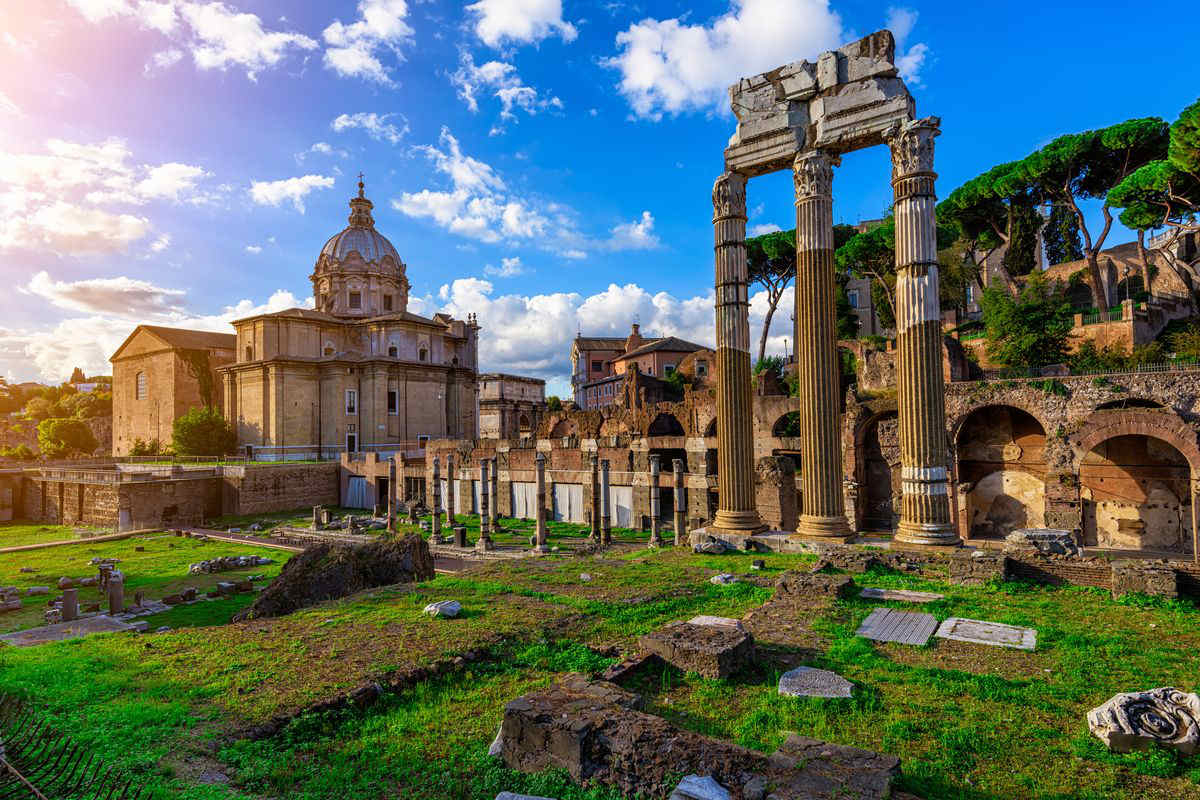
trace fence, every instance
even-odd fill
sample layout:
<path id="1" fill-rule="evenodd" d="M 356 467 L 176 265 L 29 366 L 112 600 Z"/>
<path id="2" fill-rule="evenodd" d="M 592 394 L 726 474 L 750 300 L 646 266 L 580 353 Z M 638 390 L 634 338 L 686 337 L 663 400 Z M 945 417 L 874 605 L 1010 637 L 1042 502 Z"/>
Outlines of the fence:
<path id="1" fill-rule="evenodd" d="M 957 382 L 973 382 L 993 380 L 1009 380 L 1050 379 L 1064 377 L 1104 376 L 1146 373 L 1183 372 L 1200 371 L 1200 360 L 1193 358 L 1180 358 L 1157 362 L 1145 363 L 1118 369 L 1079 369 L 1059 366 L 1043 371 L 1044 368 L 1018 368 L 987 370 L 982 370 L 981 377 Z"/>

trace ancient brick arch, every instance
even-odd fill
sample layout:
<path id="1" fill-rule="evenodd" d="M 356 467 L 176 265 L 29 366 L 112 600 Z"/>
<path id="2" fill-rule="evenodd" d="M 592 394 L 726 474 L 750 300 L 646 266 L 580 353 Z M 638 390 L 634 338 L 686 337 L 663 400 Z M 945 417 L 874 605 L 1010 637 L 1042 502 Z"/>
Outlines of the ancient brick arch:
<path id="1" fill-rule="evenodd" d="M 1158 439 L 1171 445 L 1185 457 L 1193 473 L 1200 471 L 1200 449 L 1195 428 L 1172 411 L 1148 409 L 1130 409 L 1126 410 L 1104 410 L 1095 412 L 1086 419 L 1078 431 L 1067 440 L 1074 452 L 1076 472 L 1084 457 L 1102 443 L 1115 437 L 1126 436 L 1145 436 Z"/>
<path id="2" fill-rule="evenodd" d="M 951 451 L 957 451 L 959 444 L 959 437 L 965 424 L 970 417 L 978 412 L 988 409 L 998 409 L 1011 408 L 1024 412 L 1034 419 L 1041 427 L 1044 434 L 1048 434 L 1053 427 L 1047 418 L 1045 408 L 1022 397 L 1006 397 L 1001 400 L 997 399 L 991 399 L 970 406 L 957 415 L 950 418 L 947 423 L 948 441 Z"/>
<path id="3" fill-rule="evenodd" d="M 577 427 L 573 420 L 563 417 L 553 422 L 549 432 L 550 438 L 560 438 L 577 434 Z"/>
<path id="4" fill-rule="evenodd" d="M 675 415 L 667 412 L 663 412 L 656 415 L 645 430 L 645 436 L 685 436 L 685 431 L 683 426 Z"/>

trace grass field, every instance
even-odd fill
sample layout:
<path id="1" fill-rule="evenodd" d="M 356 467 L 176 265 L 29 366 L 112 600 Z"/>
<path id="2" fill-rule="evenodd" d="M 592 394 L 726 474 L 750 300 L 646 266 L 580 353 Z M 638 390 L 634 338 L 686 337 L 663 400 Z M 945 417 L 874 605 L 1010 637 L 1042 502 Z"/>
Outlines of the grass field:
<path id="1" fill-rule="evenodd" d="M 108 535 L 114 531 L 100 529 L 76 528 L 71 526 L 55 525 L 8 523 L 0 523 L 0 548 L 73 540 L 90 536 Z"/>
<path id="2" fill-rule="evenodd" d="M 573 787 L 561 774 L 519 776 L 485 755 L 507 701 L 568 671 L 598 672 L 616 659 L 606 653 L 633 650 L 639 634 L 700 613 L 742 617 L 772 598 L 771 580 L 785 569 L 812 563 L 812 556 L 765 555 L 766 570 L 752 570 L 749 555 L 698 556 L 685 551 L 639 549 L 616 555 L 498 562 L 417 585 L 379 589 L 273 620 L 181 629 L 157 635 L 108 635 L 20 650 L 0 649 L 0 690 L 20 693 L 109 762 L 135 773 L 154 798 L 345 798 L 418 797 L 433 800 L 490 800 L 502 789 L 570 800 L 616 800 L 610 789 Z M 933 639 L 925 648 L 874 643 L 853 635 L 862 618 L 880 604 L 856 599 L 818 605 L 758 634 L 761 662 L 749 673 L 716 682 L 666 668 L 633 681 L 652 710 L 685 727 L 771 752 L 790 731 L 901 756 L 902 787 L 929 800 L 1200 799 L 1200 762 L 1161 752 L 1112 755 L 1087 731 L 1085 712 L 1118 692 L 1171 684 L 1191 692 L 1200 682 L 1198 611 L 1192 603 L 1134 598 L 1119 602 L 1096 590 L 1009 583 L 979 588 L 952 586 L 938 579 L 882 571 L 855 577 L 859 584 L 939 591 L 947 596 L 928 609 L 939 618 L 962 616 L 1037 627 L 1038 649 L 1027 652 Z M 255 741 L 240 736 L 245 729 L 367 683 L 470 650 L 483 654 L 457 671 L 421 682 L 366 709 L 300 716 L 273 737 Z M 851 700 L 783 699 L 774 692 L 777 675 L 794 662 L 834 669 L 857 685 Z M 420 613 L 426 602 L 457 598 L 465 608 L 458 620 L 431 619 Z M 724 587 L 707 582 L 716 571 L 744 575 L 747 581 Z M 196 606 L 168 612 L 210 622 Z M 0 577 L 8 573 L 11 556 L 0 556 Z"/>

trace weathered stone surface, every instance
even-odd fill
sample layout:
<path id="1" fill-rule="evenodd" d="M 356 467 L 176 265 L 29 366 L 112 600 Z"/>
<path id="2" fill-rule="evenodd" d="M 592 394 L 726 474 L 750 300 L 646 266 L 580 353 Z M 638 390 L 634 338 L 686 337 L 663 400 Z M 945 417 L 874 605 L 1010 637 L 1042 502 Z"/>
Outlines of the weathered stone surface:
<path id="1" fill-rule="evenodd" d="M 712 576 L 709 580 L 709 582 L 716 585 L 728 585 L 738 582 L 737 576 L 729 573 L 723 573 Z"/>
<path id="2" fill-rule="evenodd" d="M 878 608 L 871 612 L 856 632 L 857 635 L 878 641 L 889 641 L 921 646 L 927 642 L 937 627 L 937 619 L 930 614 L 902 611 L 889 608 Z"/>
<path id="3" fill-rule="evenodd" d="M 259 566 L 273 563 L 273 560 L 262 556 L 246 555 L 242 556 L 226 556 L 195 563 L 189 565 L 188 574 L 210 574 L 252 566 Z"/>
<path id="4" fill-rule="evenodd" d="M 802 666 L 784 673 L 779 679 L 778 691 L 781 695 L 837 698 L 849 698 L 852 694 L 853 684 L 835 672 Z"/>
<path id="5" fill-rule="evenodd" d="M 719 539 L 708 539 L 708 540 L 695 543 L 693 546 L 693 552 L 699 554 L 707 554 L 720 555 L 732 549 L 723 541 Z"/>
<path id="6" fill-rule="evenodd" d="M 26 596 L 36 596 L 47 595 L 51 592 L 48 586 L 31 586 L 26 591 Z"/>
<path id="7" fill-rule="evenodd" d="M 1082 551 L 1072 536 L 1070 531 L 1058 529 L 1042 528 L 1025 528 L 1014 530 L 1005 537 L 1004 551 L 1018 553 L 1036 552 L 1051 555 L 1065 555 L 1074 556 L 1081 555 Z"/>
<path id="8" fill-rule="evenodd" d="M 279 576 L 260 594 L 251 607 L 235 616 L 235 621 L 278 616 L 327 600 L 342 597 L 365 589 L 392 584 L 431 580 L 434 576 L 433 560 L 426 541 L 415 534 L 403 538 L 350 546 L 323 543 L 311 546 L 285 564 Z"/>
<path id="9" fill-rule="evenodd" d="M 424 613 L 431 616 L 452 618 L 457 616 L 461 612 L 462 606 L 458 601 L 450 600 L 448 601 L 441 601 L 429 604 L 424 609 Z"/>
<path id="10" fill-rule="evenodd" d="M 71 588 L 75 585 L 75 582 L 71 577 L 63 576 L 58 580 L 57 585 L 60 590 Z"/>
<path id="11" fill-rule="evenodd" d="M 984 550 L 955 552 L 951 557 L 949 564 L 949 580 L 951 584 L 971 586 L 982 586 L 994 580 L 1004 580 L 1007 576 L 1007 557 L 1002 553 Z"/>
<path id="12" fill-rule="evenodd" d="M 502 755 L 508 767 L 530 773 L 553 768 L 565 769 L 575 781 L 604 784 L 618 789 L 627 796 L 665 797 L 676 788 L 679 775 L 708 776 L 739 798 L 763 796 L 751 793 L 769 785 L 778 800 L 829 800 L 852 797 L 861 800 L 884 800 L 899 769 L 898 758 L 793 735 L 771 756 L 676 727 L 664 719 L 641 712 L 641 697 L 609 684 L 571 674 L 556 685 L 526 695 L 507 704 L 502 725 Z"/>
<path id="13" fill-rule="evenodd" d="M 1200 747 L 1200 696 L 1194 693 L 1185 693 L 1173 687 L 1162 687 L 1146 691 L 1119 694 L 1088 713 L 1087 718 L 1090 730 L 1112 750 L 1118 752 L 1146 749 L 1154 745 L 1160 745 L 1177 751 L 1184 755 L 1193 755 Z"/>
<path id="14" fill-rule="evenodd" d="M 639 644 L 642 649 L 685 671 L 692 671 L 709 678 L 725 678 L 753 662 L 754 644 L 752 637 L 743 630 L 728 626 L 698 625 L 682 622 L 674 622 L 657 631 L 639 637 Z"/>
<path id="15" fill-rule="evenodd" d="M 730 627 L 740 631 L 745 630 L 740 620 L 729 618 L 705 615 L 699 615 L 687 621 L 693 625 Z"/>
<path id="16" fill-rule="evenodd" d="M 775 593 L 777 597 L 782 596 L 814 597 L 825 596 L 834 598 L 851 596 L 854 586 L 853 579 L 844 575 L 833 575 L 822 573 L 810 573 L 795 571 L 787 571 L 776 580 Z"/>
<path id="17" fill-rule="evenodd" d="M 1112 596 L 1117 598 L 1130 593 L 1140 593 L 1171 598 L 1178 597 L 1178 579 L 1175 571 L 1167 562 L 1130 559 L 1112 562 Z"/>
<path id="18" fill-rule="evenodd" d="M 874 587 L 864 587 L 859 596 L 865 599 L 876 599 L 902 602 L 927 603 L 942 599 L 945 595 L 937 593 L 898 589 L 886 589 Z"/>
<path id="19" fill-rule="evenodd" d="M 670 795 L 668 800 L 731 800 L 732 796 L 729 791 L 719 784 L 710 776 L 689 775 L 683 778 Z"/>
<path id="20" fill-rule="evenodd" d="M 33 646 L 49 642 L 82 637 L 97 633 L 106 633 L 135 630 L 134 626 L 120 621 L 108 615 L 98 615 L 75 620 L 0 635 L 0 641 L 16 646 Z"/>
<path id="21" fill-rule="evenodd" d="M 502 791 L 496 796 L 495 800 L 556 800 L 553 798 L 548 798 Z"/>
<path id="22" fill-rule="evenodd" d="M 937 637 L 959 641 L 1027 650 L 1033 650 L 1036 645 L 1036 630 L 1028 628 L 978 620 L 952 617 L 942 623 L 936 633 Z"/>

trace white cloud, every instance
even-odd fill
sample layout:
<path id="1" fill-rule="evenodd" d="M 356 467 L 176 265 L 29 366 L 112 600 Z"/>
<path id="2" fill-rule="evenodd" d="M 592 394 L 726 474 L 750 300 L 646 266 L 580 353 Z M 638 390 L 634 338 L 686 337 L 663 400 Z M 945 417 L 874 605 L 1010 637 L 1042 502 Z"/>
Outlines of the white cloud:
<path id="1" fill-rule="evenodd" d="M 244 249 L 248 253 L 256 255 L 261 253 L 263 249 L 260 245 L 246 245 Z"/>
<path id="2" fill-rule="evenodd" d="M 331 127 L 334 131 L 339 133 L 356 128 L 364 130 L 371 138 L 380 141 L 386 141 L 392 144 L 398 144 L 410 130 L 407 119 L 401 114 L 395 113 L 358 112 L 353 114 L 341 114 L 331 122 Z M 389 120 L 397 119 L 401 124 L 397 125 Z"/>
<path id="3" fill-rule="evenodd" d="M 251 186 L 251 198 L 258 204 L 276 207 L 289 200 L 300 214 L 305 213 L 304 198 L 311 192 L 317 189 L 333 187 L 334 177 L 309 174 L 304 176 L 272 181 L 254 181 Z"/>
<path id="4" fill-rule="evenodd" d="M 661 20 L 645 18 L 616 35 L 617 55 L 605 62 L 622 73 L 618 87 L 638 116 L 657 120 L 664 114 L 717 109 L 728 113 L 726 89 L 741 77 L 751 75 L 837 47 L 844 36 L 840 16 L 829 8 L 828 0 L 731 0 L 729 11 L 705 25 L 688 24 L 683 17 Z"/>
<path id="5" fill-rule="evenodd" d="M 929 47 L 924 43 L 916 43 L 906 49 L 907 40 L 915 27 L 919 15 L 916 10 L 900 7 L 889 7 L 886 27 L 893 32 L 896 42 L 896 65 L 902 78 L 914 87 L 922 87 L 923 83 L 920 72 L 929 53 Z"/>
<path id="6" fill-rule="evenodd" d="M 344 159 L 349 157 L 349 153 L 345 149 L 336 148 L 324 141 L 318 141 L 311 146 L 308 150 L 299 152 L 294 155 L 295 159 L 298 164 L 303 164 L 310 154 L 314 154 L 318 155 Z"/>
<path id="7" fill-rule="evenodd" d="M 496 267 L 488 263 L 484 268 L 484 274 L 491 276 L 504 278 L 515 277 L 524 273 L 520 257 L 506 257 L 502 259 L 501 267 Z"/>
<path id="8" fill-rule="evenodd" d="M 310 37 L 297 33 L 266 30 L 257 15 L 242 12 L 222 2 L 206 2 L 196 0 L 66 0 L 91 22 L 96 23 L 112 18 L 130 17 L 143 28 L 158 31 L 178 46 L 153 56 L 152 64 L 160 69 L 180 61 L 181 48 L 190 52 L 198 69 L 242 68 L 252 81 L 262 69 L 275 66 L 293 50 L 306 51 L 318 48 L 318 43 Z"/>
<path id="9" fill-rule="evenodd" d="M 481 93 L 486 92 L 500 101 L 501 107 L 499 120 L 489 132 L 494 135 L 504 132 L 504 122 L 517 121 L 513 109 L 518 108 L 531 115 L 550 109 L 560 110 L 564 107 L 560 97 L 542 95 L 533 87 L 524 85 L 513 64 L 493 60 L 477 66 L 469 52 L 463 50 L 460 54 L 460 67 L 449 76 L 451 84 L 456 87 L 458 95 L 473 113 L 479 111 L 478 99 Z"/>
<path id="10" fill-rule="evenodd" d="M 612 229 L 612 235 L 609 241 L 609 247 L 613 250 L 625 250 L 654 249 L 660 246 L 660 242 L 653 232 L 654 219 L 649 211 L 643 211 L 640 219 L 631 222 L 619 224 Z"/>
<path id="11" fill-rule="evenodd" d="M 178 202 L 180 196 L 193 193 L 197 182 L 208 174 L 205 170 L 197 166 L 178 163 L 168 163 L 151 168 L 148 175 L 136 185 L 137 195 L 149 199 L 167 199 Z"/>
<path id="12" fill-rule="evenodd" d="M 46 249 L 61 254 L 100 254 L 126 251 L 131 243 L 144 237 L 151 231 L 151 225 L 148 219 L 129 214 L 118 214 L 57 200 L 49 205 L 41 205 L 23 215 L 10 217 L 0 222 L 0 248 Z"/>
<path id="13" fill-rule="evenodd" d="M 169 247 L 172 240 L 170 234 L 166 233 L 162 233 L 151 243 L 150 248 L 151 252 L 159 253 L 164 251 Z"/>
<path id="14" fill-rule="evenodd" d="M 406 0 L 361 0 L 358 4 L 359 19 L 348 26 L 337 19 L 324 30 L 323 37 L 327 45 L 324 60 L 325 66 L 343 77 L 359 77 L 390 86 L 395 84 L 379 58 L 380 51 L 386 48 L 391 50 L 398 60 L 402 60 L 402 47 L 411 42 L 414 31 L 406 22 L 408 11 Z"/>
<path id="15" fill-rule="evenodd" d="M 481 0 L 466 7 L 466 11 L 475 19 L 474 30 L 481 41 L 492 47 L 498 47 L 508 42 L 516 44 L 534 44 L 552 35 L 558 35 L 565 42 L 572 42 L 577 36 L 577 30 L 571 23 L 563 20 L 561 0 Z"/>
<path id="16" fill-rule="evenodd" d="M 777 232 L 781 230 L 779 225 L 772 223 L 764 223 L 751 226 L 747 232 L 748 236 L 753 237 L 764 235 L 768 233 Z"/>
<path id="17" fill-rule="evenodd" d="M 59 308 L 88 313 L 115 314 L 137 318 L 162 316 L 182 313 L 179 301 L 186 292 L 156 286 L 146 281 L 123 277 L 90 279 L 68 282 L 54 280 L 46 271 L 40 271 L 33 276 L 27 285 L 19 288 L 21 292 L 42 298 Z"/>
<path id="18" fill-rule="evenodd" d="M 24 115 L 17 104 L 8 97 L 4 92 L 0 91 L 0 114 L 6 114 L 19 117 Z"/>

